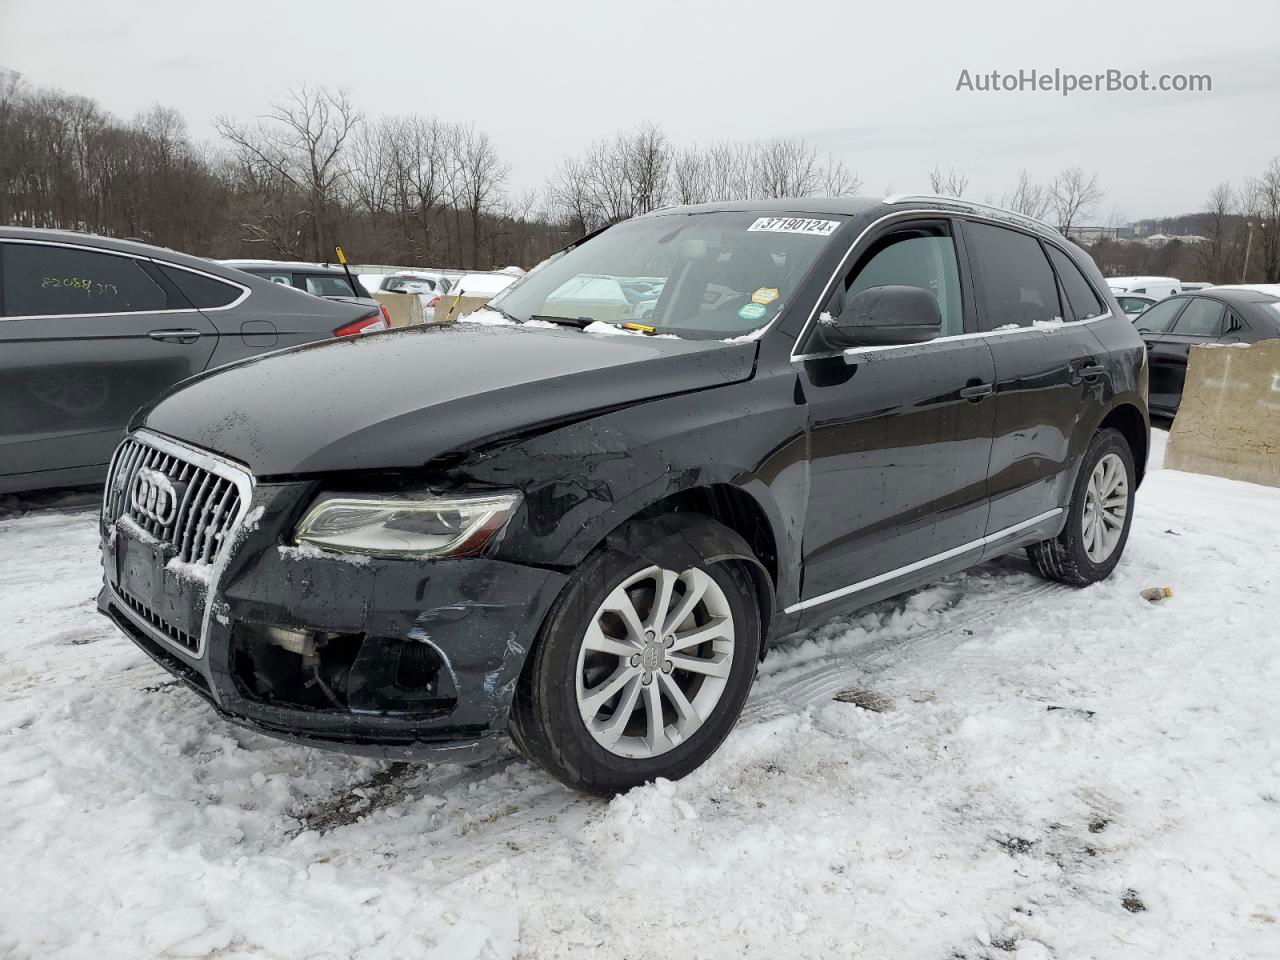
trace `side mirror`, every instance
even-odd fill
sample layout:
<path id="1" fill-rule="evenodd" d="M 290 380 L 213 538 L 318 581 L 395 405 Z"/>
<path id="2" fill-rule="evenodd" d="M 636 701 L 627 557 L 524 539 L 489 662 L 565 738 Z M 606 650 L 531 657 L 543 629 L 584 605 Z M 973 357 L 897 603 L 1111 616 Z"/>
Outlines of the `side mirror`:
<path id="1" fill-rule="evenodd" d="M 928 290 L 910 286 L 889 285 L 869 288 L 856 295 L 845 306 L 839 317 L 821 316 L 818 329 L 823 340 L 830 348 L 842 350 L 852 347 L 910 344 L 926 342 L 940 336 L 942 319 L 939 306 L 934 296 Z"/>

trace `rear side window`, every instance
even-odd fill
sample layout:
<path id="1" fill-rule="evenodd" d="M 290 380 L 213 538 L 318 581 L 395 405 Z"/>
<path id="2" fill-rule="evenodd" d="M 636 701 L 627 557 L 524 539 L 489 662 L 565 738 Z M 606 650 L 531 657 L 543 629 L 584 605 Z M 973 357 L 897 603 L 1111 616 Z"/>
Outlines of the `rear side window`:
<path id="1" fill-rule="evenodd" d="M 304 281 L 302 285 L 306 292 L 315 296 L 324 297 L 349 297 L 354 295 L 352 287 L 347 281 L 345 277 L 323 274 L 303 274 L 298 276 Z"/>
<path id="2" fill-rule="evenodd" d="M 1094 290 L 1075 263 L 1063 251 L 1052 245 L 1048 244 L 1049 255 L 1065 293 L 1067 301 L 1076 320 L 1086 320 L 1103 315 L 1106 311 Z"/>
<path id="3" fill-rule="evenodd" d="M 1030 326 L 1039 322 L 1052 322 L 1063 318 L 1055 276 L 1038 240 L 1032 236 L 1000 227 L 968 222 L 965 226 L 965 237 L 981 283 L 981 292 L 985 306 L 979 318 L 979 328 L 986 331 Z"/>
<path id="4" fill-rule="evenodd" d="M 2 283 L 5 315 L 9 317 L 106 314 L 166 310 L 170 307 L 166 293 L 135 258 L 60 246 L 9 243 L 4 245 Z"/>
<path id="5" fill-rule="evenodd" d="M 1215 336 L 1219 334 L 1225 308 L 1222 304 L 1215 301 L 1197 297 L 1190 300 L 1185 309 L 1177 318 L 1171 332 L 1176 335 L 1193 336 Z"/>
<path id="6" fill-rule="evenodd" d="M 195 308 L 208 309 L 223 307 L 235 301 L 244 292 L 240 288 L 205 275 L 157 262 L 157 266 Z"/>
<path id="7" fill-rule="evenodd" d="M 1141 332 L 1158 334 L 1166 332 L 1179 312 L 1186 303 L 1184 299 L 1172 299 L 1159 302 L 1142 313 L 1135 322 L 1135 329 Z"/>

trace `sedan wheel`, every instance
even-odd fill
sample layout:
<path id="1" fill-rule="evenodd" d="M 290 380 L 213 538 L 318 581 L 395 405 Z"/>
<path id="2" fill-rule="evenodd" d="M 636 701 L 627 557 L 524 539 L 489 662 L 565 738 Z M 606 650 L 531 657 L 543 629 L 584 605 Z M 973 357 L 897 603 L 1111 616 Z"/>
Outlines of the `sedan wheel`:
<path id="1" fill-rule="evenodd" d="M 686 741 L 702 725 L 724 693 L 734 660 L 734 620 L 725 591 L 706 573 L 695 566 L 680 572 L 654 565 L 635 574 L 616 587 L 593 613 L 580 646 L 576 675 L 576 693 L 579 713 L 594 741 L 618 757 L 647 758 L 658 756 Z"/>

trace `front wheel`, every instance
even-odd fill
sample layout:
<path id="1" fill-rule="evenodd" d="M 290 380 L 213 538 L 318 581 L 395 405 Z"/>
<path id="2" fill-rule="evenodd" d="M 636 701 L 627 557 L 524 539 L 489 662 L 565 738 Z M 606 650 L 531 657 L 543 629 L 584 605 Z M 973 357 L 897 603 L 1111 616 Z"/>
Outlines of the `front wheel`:
<path id="1" fill-rule="evenodd" d="M 1028 554 L 1044 577 L 1075 586 L 1085 586 L 1108 577 L 1122 556 L 1132 520 L 1136 477 L 1132 452 L 1122 433 L 1106 428 L 1094 436 L 1085 454 L 1075 485 L 1066 523 L 1061 533 L 1054 539 L 1043 541 L 1028 548 Z"/>
<path id="2" fill-rule="evenodd" d="M 526 755 L 570 786 L 594 794 L 611 795 L 658 777 L 679 779 L 704 762 L 718 747 L 737 720 L 755 674 L 761 639 L 760 610 L 750 573 L 741 560 L 713 559 L 727 552 L 699 548 L 700 542 L 733 543 L 727 554 L 751 555 L 748 547 L 734 532 L 711 520 L 668 518 L 630 524 L 584 562 L 550 612 L 516 694 L 511 720 L 513 738 Z"/>

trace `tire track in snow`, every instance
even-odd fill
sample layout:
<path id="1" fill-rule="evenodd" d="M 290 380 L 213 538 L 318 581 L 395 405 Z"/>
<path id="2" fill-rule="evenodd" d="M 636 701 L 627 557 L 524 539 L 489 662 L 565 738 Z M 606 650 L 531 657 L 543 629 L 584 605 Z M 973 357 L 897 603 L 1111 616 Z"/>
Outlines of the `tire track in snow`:
<path id="1" fill-rule="evenodd" d="M 970 573 L 898 597 L 870 610 L 902 605 L 903 600 L 942 586 L 961 590 L 961 600 L 953 607 L 936 612 L 937 624 L 877 639 L 874 630 L 868 641 L 854 650 L 818 655 L 761 676 L 736 726 L 746 728 L 780 720 L 831 701 L 838 692 L 866 682 L 867 675 L 886 668 L 894 658 L 904 654 L 916 658 L 969 640 L 973 627 L 1007 612 L 1010 603 L 1024 603 L 1071 590 L 1050 582 L 1006 583 L 997 570 L 987 583 L 977 583 Z M 430 856 L 437 846 L 449 854 L 433 861 L 436 876 L 445 884 L 455 884 L 494 866 L 495 858 L 514 862 L 554 844 L 566 831 L 574 833 L 605 815 L 608 806 L 563 787 L 528 786 L 491 800 L 499 809 L 478 816 L 465 806 L 467 795 L 483 788 L 485 781 L 500 778 L 516 770 L 535 777 L 539 774 L 527 763 L 509 756 L 448 773 L 443 782 L 427 779 L 417 786 L 424 792 L 443 797 L 448 805 L 460 800 L 458 808 L 441 810 L 440 819 L 422 835 L 428 849 L 410 854 Z M 776 654 L 785 656 L 828 624 L 798 634 L 791 643 L 775 649 Z M 970 600 L 963 590 L 977 585 L 985 591 L 980 599 Z M 460 852 L 457 840 L 469 841 Z M 547 824 L 556 824 L 557 830 L 548 832 Z"/>

